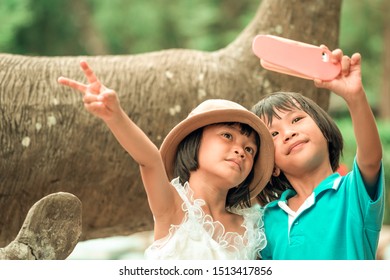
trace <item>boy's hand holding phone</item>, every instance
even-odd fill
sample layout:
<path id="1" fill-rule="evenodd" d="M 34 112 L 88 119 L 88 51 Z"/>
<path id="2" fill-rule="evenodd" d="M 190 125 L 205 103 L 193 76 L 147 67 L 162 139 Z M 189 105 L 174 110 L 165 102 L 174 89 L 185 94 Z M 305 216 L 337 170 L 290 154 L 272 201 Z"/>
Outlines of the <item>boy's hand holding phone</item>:
<path id="1" fill-rule="evenodd" d="M 266 69 L 302 78 L 313 80 L 317 79 L 325 81 L 328 81 L 333 79 L 339 75 L 341 68 L 340 63 L 335 63 L 331 61 L 331 52 L 326 48 L 321 47 L 288 39 L 271 35 L 258 35 L 253 39 L 252 49 L 255 55 L 260 58 L 261 65 Z"/>

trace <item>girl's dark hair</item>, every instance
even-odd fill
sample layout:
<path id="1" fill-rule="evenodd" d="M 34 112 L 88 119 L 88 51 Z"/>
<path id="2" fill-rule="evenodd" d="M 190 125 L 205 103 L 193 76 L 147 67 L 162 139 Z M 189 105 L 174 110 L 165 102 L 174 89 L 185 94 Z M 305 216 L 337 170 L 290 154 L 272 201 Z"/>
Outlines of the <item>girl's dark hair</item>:
<path id="1" fill-rule="evenodd" d="M 270 126 L 274 117 L 280 119 L 280 117 L 277 113 L 277 111 L 289 111 L 293 109 L 303 110 L 305 112 L 313 119 L 321 131 L 328 143 L 329 158 L 332 169 L 335 172 L 339 166 L 339 161 L 342 154 L 343 146 L 343 140 L 341 132 L 331 117 L 318 105 L 312 100 L 298 93 L 290 92 L 274 92 L 276 93 L 269 94 L 252 107 L 251 111 L 264 120 L 265 118 Z M 272 176 L 270 181 L 258 196 L 259 201 L 263 205 L 273 200 L 278 199 L 284 190 L 292 188 L 290 183 L 281 171 L 278 177 Z"/>
<path id="2" fill-rule="evenodd" d="M 181 141 L 177 149 L 174 171 L 174 177 L 179 176 L 180 183 L 183 184 L 189 180 L 191 171 L 195 171 L 199 168 L 198 161 L 198 155 L 204 126 L 194 131 Z M 246 207 L 250 207 L 251 203 L 249 186 L 253 179 L 254 175 L 254 167 L 251 171 L 247 177 L 242 183 L 235 187 L 230 189 L 228 192 L 226 200 L 226 207 L 232 207 L 236 206 Z M 255 131 L 249 125 L 241 123 L 231 122 L 222 123 L 212 124 L 213 125 L 226 125 L 231 126 L 238 125 L 240 128 L 240 132 L 244 135 L 249 136 Z M 256 145 L 258 147 L 258 151 L 255 156 L 253 164 L 255 166 L 260 149 L 260 139 L 257 133 L 255 133 Z"/>

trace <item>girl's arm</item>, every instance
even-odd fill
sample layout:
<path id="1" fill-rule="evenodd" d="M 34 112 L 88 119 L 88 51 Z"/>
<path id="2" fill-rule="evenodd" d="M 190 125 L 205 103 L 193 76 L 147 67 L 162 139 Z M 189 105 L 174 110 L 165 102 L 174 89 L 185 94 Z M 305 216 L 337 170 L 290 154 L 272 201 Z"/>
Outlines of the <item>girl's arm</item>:
<path id="1" fill-rule="evenodd" d="M 61 84 L 76 89 L 83 93 L 83 100 L 85 108 L 91 113 L 104 121 L 121 145 L 132 157 L 139 165 L 143 181 L 151 210 L 155 218 L 167 214 L 174 210 L 174 195 L 173 188 L 169 186 L 169 181 L 158 149 L 139 127 L 133 122 L 121 108 L 117 94 L 112 90 L 102 85 L 86 62 L 82 61 L 80 65 L 84 72 L 88 80 L 89 84 L 83 84 L 67 78 L 61 77 L 57 80 Z"/>
<path id="2" fill-rule="evenodd" d="M 357 163 L 364 180 L 366 184 L 368 193 L 373 197 L 376 192 L 375 184 L 376 184 L 379 174 L 382 156 L 382 147 L 375 119 L 366 97 L 361 78 L 361 56 L 357 53 L 353 54 L 351 58 L 343 55 L 340 49 L 333 51 L 334 59 L 341 61 L 342 70 L 339 77 L 329 82 L 315 81 L 316 86 L 327 88 L 343 98 L 346 102 L 350 113 L 357 145 Z"/>

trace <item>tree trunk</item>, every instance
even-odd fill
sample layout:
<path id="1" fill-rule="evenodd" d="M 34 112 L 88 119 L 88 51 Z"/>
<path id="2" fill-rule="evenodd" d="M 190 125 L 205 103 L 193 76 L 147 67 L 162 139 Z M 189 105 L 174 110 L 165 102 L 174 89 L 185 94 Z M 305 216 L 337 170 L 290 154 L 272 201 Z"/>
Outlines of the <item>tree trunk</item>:
<path id="1" fill-rule="evenodd" d="M 135 232 L 152 229 L 153 221 L 139 174 L 139 168 L 120 146 L 102 122 L 84 110 L 80 94 L 57 84 L 56 80 L 61 75 L 80 80 L 84 78 L 78 64 L 81 58 L 87 59 L 104 84 L 114 89 L 119 93 L 122 106 L 130 116 L 158 146 L 169 130 L 187 115 L 192 108 L 206 98 L 224 98 L 238 102 L 249 108 L 268 92 L 279 90 L 299 91 L 312 98 L 326 110 L 329 100 L 328 91 L 315 89 L 312 82 L 267 71 L 262 68 L 250 49 L 254 36 L 260 33 L 267 33 L 315 44 L 326 43 L 331 49 L 337 46 L 341 0 L 324 1 L 286 0 L 263 0 L 253 20 L 234 41 L 225 48 L 212 52 L 178 49 L 167 50 L 137 55 L 80 57 L 32 57 L 4 54 L 0 55 L 0 212 L 0 247 L 14 239 L 30 207 L 42 197 L 54 192 L 69 192 L 75 195 L 83 202 L 83 239 L 129 234 Z"/>

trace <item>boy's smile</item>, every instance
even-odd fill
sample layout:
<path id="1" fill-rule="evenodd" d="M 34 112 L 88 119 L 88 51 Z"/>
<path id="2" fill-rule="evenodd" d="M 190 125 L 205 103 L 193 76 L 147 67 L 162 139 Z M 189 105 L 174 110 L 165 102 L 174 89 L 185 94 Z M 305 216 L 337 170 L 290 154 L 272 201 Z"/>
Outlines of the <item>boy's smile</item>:
<path id="1" fill-rule="evenodd" d="M 300 149 L 304 146 L 303 145 L 307 143 L 307 141 L 302 140 L 298 140 L 296 141 L 289 146 L 288 149 L 287 154 L 293 153 L 297 151 L 302 150 Z"/>

